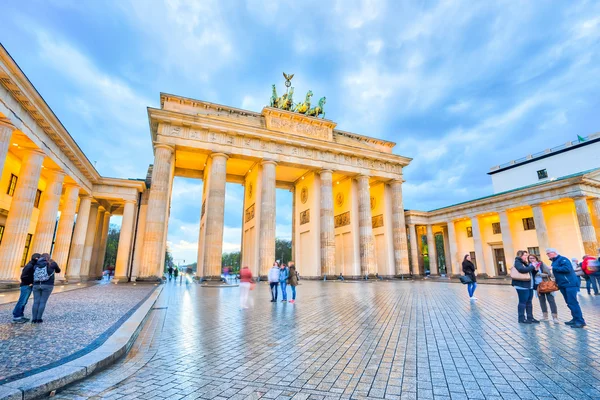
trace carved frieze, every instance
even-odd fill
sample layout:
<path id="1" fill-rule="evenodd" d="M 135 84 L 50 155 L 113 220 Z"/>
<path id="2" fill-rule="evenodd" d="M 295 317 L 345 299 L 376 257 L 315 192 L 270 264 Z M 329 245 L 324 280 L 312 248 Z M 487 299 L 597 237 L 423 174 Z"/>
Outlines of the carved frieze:
<path id="1" fill-rule="evenodd" d="M 310 209 L 308 209 L 300 213 L 300 225 L 302 225 L 310 222 Z"/>
<path id="2" fill-rule="evenodd" d="M 375 216 L 372 217 L 372 226 L 373 230 L 375 228 L 383 227 L 384 223 L 382 214 Z"/>
<path id="3" fill-rule="evenodd" d="M 255 214 L 255 205 L 253 204 L 245 210 L 245 222 L 249 222 L 250 221 L 254 218 Z"/>
<path id="4" fill-rule="evenodd" d="M 337 125 L 330 121 L 317 119 L 275 109 L 266 108 L 262 111 L 265 118 L 267 129 L 292 134 L 329 141 L 333 141 L 333 128 Z"/>
<path id="5" fill-rule="evenodd" d="M 334 216 L 334 227 L 337 228 L 345 226 L 350 224 L 350 211 Z"/>

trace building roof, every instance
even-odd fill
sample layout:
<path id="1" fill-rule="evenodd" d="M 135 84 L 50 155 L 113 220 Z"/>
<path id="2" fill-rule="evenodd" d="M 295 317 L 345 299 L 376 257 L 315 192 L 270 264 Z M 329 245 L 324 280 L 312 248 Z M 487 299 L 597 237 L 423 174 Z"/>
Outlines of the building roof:
<path id="1" fill-rule="evenodd" d="M 533 162 L 559 154 L 570 151 L 595 143 L 600 142 L 600 133 L 594 133 L 583 138 L 584 140 L 571 141 L 556 147 L 550 148 L 538 153 L 531 154 L 526 156 L 491 168 L 487 174 L 491 175 L 510 169 Z"/>

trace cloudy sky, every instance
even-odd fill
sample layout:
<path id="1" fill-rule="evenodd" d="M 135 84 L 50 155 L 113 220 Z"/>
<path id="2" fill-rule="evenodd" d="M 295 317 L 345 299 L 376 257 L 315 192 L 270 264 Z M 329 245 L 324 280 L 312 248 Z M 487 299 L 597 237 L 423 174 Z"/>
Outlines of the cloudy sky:
<path id="1" fill-rule="evenodd" d="M 600 1 L 382 1 L 185 0 L 27 0 L 3 2 L 0 39 L 102 175 L 118 177 L 144 177 L 149 163 L 153 161 L 146 106 L 158 107 L 160 91 L 258 111 L 268 102 L 272 82 L 282 87 L 281 71 L 295 74 L 294 83 L 297 93 L 312 89 L 316 97 L 327 96 L 327 116 L 338 123 L 338 128 L 397 142 L 395 152 L 415 159 L 405 171 L 405 208 L 428 210 L 492 193 L 488 172 L 490 167 L 600 130 Z M 202 182 L 176 178 L 169 230 L 169 245 L 177 260 L 195 261 Z M 241 186 L 227 184 L 225 251 L 240 247 Z M 288 192 L 277 190 L 277 235 L 290 238 L 291 230 L 291 198 Z"/>

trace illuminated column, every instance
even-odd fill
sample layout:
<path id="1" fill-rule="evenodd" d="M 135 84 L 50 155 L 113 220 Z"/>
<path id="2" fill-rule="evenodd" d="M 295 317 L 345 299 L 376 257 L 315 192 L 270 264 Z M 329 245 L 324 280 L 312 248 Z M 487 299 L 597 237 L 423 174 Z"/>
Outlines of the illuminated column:
<path id="1" fill-rule="evenodd" d="M 228 156 L 222 153 L 211 153 L 212 162 L 210 172 L 209 184 L 206 200 L 206 213 L 204 251 L 204 278 L 211 280 L 215 280 L 220 281 L 221 277 L 222 253 L 222 246 L 224 226 L 224 214 L 226 182 L 226 171 Z"/>
<path id="2" fill-rule="evenodd" d="M 140 208 L 138 216 L 138 223 L 135 242 L 134 247 L 135 245 L 131 279 L 136 280 L 140 273 L 141 268 L 142 252 L 142 245 L 144 241 L 145 228 L 148 203 L 149 191 L 145 190 L 142 195 L 141 199 Z"/>
<path id="3" fill-rule="evenodd" d="M 390 184 L 392 197 L 392 219 L 393 239 L 394 253 L 395 271 L 396 275 L 405 275 L 409 273 L 408 248 L 403 202 L 402 191 L 402 180 L 395 180 Z"/>
<path id="4" fill-rule="evenodd" d="M 52 257 L 61 269 L 61 273 L 57 275 L 58 279 L 62 280 L 65 273 L 71 242 L 79 192 L 79 186 L 69 184 L 65 186 L 64 197 L 59 221 L 56 234 L 56 239 L 52 254 Z"/>
<path id="5" fill-rule="evenodd" d="M 371 205 L 369 183 L 369 176 L 361 175 L 357 177 L 358 187 L 359 228 L 360 257 L 361 271 L 361 275 L 364 276 L 376 272 L 376 264 L 374 240 L 372 228 L 372 222 Z"/>
<path id="6" fill-rule="evenodd" d="M 81 197 L 71 244 L 67 271 L 65 275 L 68 280 L 76 280 L 80 279 L 80 275 L 84 249 L 86 235 L 90 213 L 92 196 L 86 195 Z"/>
<path id="7" fill-rule="evenodd" d="M 296 251 L 295 253 L 296 245 L 296 210 L 296 201 L 295 186 L 293 186 L 290 190 L 290 191 L 292 195 L 292 245 L 291 254 L 292 260 L 296 261 Z"/>
<path id="8" fill-rule="evenodd" d="M 83 281 L 87 281 L 89 279 L 91 258 L 95 240 L 96 228 L 99 222 L 99 204 L 92 204 L 91 206 L 85 240 L 84 244 L 84 248 L 79 278 Z"/>
<path id="9" fill-rule="evenodd" d="M 433 234 L 432 225 L 426 225 L 427 235 L 428 253 L 429 263 L 429 267 L 431 275 L 438 275 L 437 259 L 437 255 L 435 243 L 435 239 Z"/>
<path id="10" fill-rule="evenodd" d="M 484 254 L 482 245 L 482 241 L 480 227 L 478 217 L 475 215 L 471 216 L 472 228 L 472 232 L 476 257 L 476 266 L 480 273 L 487 273 L 485 262 Z M 491 276 L 496 274 L 487 274 Z"/>
<path id="11" fill-rule="evenodd" d="M 160 144 L 155 146 L 155 158 L 152 173 L 152 178 L 150 192 L 148 202 L 142 260 L 140 267 L 140 278 L 160 279 L 162 277 L 164 268 L 161 262 L 163 258 L 165 231 L 167 228 L 167 209 L 169 202 L 169 193 L 171 185 L 171 171 L 174 160 L 174 148 L 170 146 Z"/>
<path id="12" fill-rule="evenodd" d="M 508 216 L 506 211 L 499 211 L 500 225 L 503 245 L 503 249 L 505 256 L 505 261 L 512 260 L 516 255 L 516 251 L 515 253 L 512 237 Z M 505 267 L 505 271 L 508 271 L 509 267 L 507 264 Z M 542 253 L 546 249 L 540 249 Z"/>
<path id="13" fill-rule="evenodd" d="M 321 276 L 332 276 L 335 272 L 335 240 L 334 217 L 333 201 L 332 178 L 332 170 L 320 170 L 320 226 L 321 258 Z"/>
<path id="14" fill-rule="evenodd" d="M 122 222 L 118 245 L 115 269 L 115 282 L 127 282 L 127 276 L 133 232 L 133 225 L 135 214 L 135 208 L 136 202 L 132 200 L 125 200 Z"/>
<path id="15" fill-rule="evenodd" d="M 593 225 L 592 216 L 588 207 L 587 200 L 583 195 L 579 197 L 574 197 L 575 205 L 579 227 L 584 248 L 584 254 L 592 256 L 597 256 L 598 246 L 595 229 Z"/>
<path id="16" fill-rule="evenodd" d="M 107 240 L 110 223 L 110 219 L 111 215 L 107 210 L 103 215 L 102 229 L 99 248 L 97 257 L 98 257 L 96 265 L 96 275 L 101 277 L 103 273 L 104 269 L 104 264 L 107 244 Z"/>
<path id="17" fill-rule="evenodd" d="M 410 253 L 412 268 L 412 274 L 419 274 L 419 258 L 418 253 L 419 251 L 417 239 L 416 224 L 409 224 L 409 231 L 410 245 L 411 255 Z"/>
<path id="18" fill-rule="evenodd" d="M 549 260 L 546 256 L 545 249 L 549 248 L 550 246 L 549 238 L 543 211 L 541 204 L 531 204 L 532 209 L 535 227 L 540 253 L 544 259 L 547 264 Z"/>
<path id="19" fill-rule="evenodd" d="M 8 216 L 6 220 L 4 233 L 2 242 L 0 246 L 0 280 L 13 281 L 18 281 L 20 276 L 20 271 L 24 249 L 28 233 L 41 171 L 42 164 L 45 157 L 44 153 L 40 150 L 36 149 L 27 149 L 24 154 L 17 184 L 13 196 Z"/>
<path id="20" fill-rule="evenodd" d="M 460 275 L 462 270 L 462 261 L 458 255 L 455 226 L 454 221 L 450 220 L 447 223 L 449 255 L 448 256 L 450 260 L 451 267 L 451 271 L 447 272 L 451 275 Z"/>
<path id="21" fill-rule="evenodd" d="M 102 239 L 103 228 L 105 211 L 104 208 L 100 207 L 97 218 L 98 224 L 97 222 L 96 231 L 94 237 L 93 249 L 92 250 L 89 270 L 89 274 L 90 278 L 96 278 L 100 277 L 100 274 L 98 266 L 98 256 L 100 251 L 100 247 Z"/>
<path id="22" fill-rule="evenodd" d="M 12 132 L 16 129 L 10 124 L 8 120 L 4 118 L 0 118 L 0 175 L 3 170 L 3 168 L 11 141 Z"/>
<path id="23" fill-rule="evenodd" d="M 591 205 L 593 221 L 597 238 L 597 243 L 599 243 L 600 245 L 600 198 L 593 198 L 591 201 Z M 597 252 L 600 253 L 600 249 L 598 249 Z"/>
<path id="24" fill-rule="evenodd" d="M 42 195 L 36 229 L 31 250 L 31 254 L 36 253 L 50 253 L 55 230 L 63 182 L 66 175 L 60 171 L 51 171 L 46 189 Z"/>
<path id="25" fill-rule="evenodd" d="M 271 160 L 262 160 L 262 167 L 260 223 L 259 244 L 259 272 L 261 276 L 266 276 L 275 259 L 275 240 L 276 218 L 276 163 Z"/>

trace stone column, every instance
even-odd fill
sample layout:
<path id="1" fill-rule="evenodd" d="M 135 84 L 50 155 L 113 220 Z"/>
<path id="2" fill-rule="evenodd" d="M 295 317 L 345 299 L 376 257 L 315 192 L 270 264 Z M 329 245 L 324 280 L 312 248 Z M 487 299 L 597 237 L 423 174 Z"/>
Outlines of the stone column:
<path id="1" fill-rule="evenodd" d="M 275 259 L 276 200 L 276 162 L 269 160 L 263 160 L 261 164 L 262 165 L 261 188 L 260 230 L 259 239 L 259 272 L 261 276 L 266 276 Z"/>
<path id="2" fill-rule="evenodd" d="M 295 253 L 296 245 L 296 225 L 297 221 L 296 214 L 296 201 L 295 186 L 290 189 L 290 191 L 292 194 L 292 243 L 291 256 L 293 261 L 297 260 L 296 259 L 296 251 Z"/>
<path id="3" fill-rule="evenodd" d="M 204 261 L 203 268 L 204 272 L 203 277 L 206 279 L 220 281 L 221 277 L 222 255 L 222 247 L 224 224 L 224 214 L 226 182 L 226 170 L 228 155 L 221 153 L 211 153 L 212 163 L 210 170 L 210 178 L 208 181 L 208 188 L 206 200 L 205 223 Z"/>
<path id="4" fill-rule="evenodd" d="M 141 267 L 142 253 L 142 248 L 144 240 L 145 228 L 147 211 L 148 203 L 149 191 L 145 190 L 141 197 L 140 211 L 139 209 L 137 231 L 135 242 L 133 245 L 134 247 L 135 245 L 131 279 L 135 281 L 140 274 Z"/>
<path id="5" fill-rule="evenodd" d="M 52 254 L 52 258 L 57 262 L 61 269 L 61 273 L 57 275 L 58 280 L 62 280 L 66 271 L 67 263 L 73 230 L 79 192 L 79 187 L 70 184 L 66 185 L 60 217 L 56 233 L 56 239 Z"/>
<path id="6" fill-rule="evenodd" d="M 81 281 L 85 281 L 89 280 L 91 259 L 95 240 L 96 228 L 99 222 L 99 204 L 92 204 L 90 210 L 86 235 L 80 272 L 80 276 L 79 277 Z"/>
<path id="7" fill-rule="evenodd" d="M 129 263 L 130 253 L 133 234 L 133 224 L 135 216 L 136 202 L 132 200 L 125 200 L 124 208 L 121 227 L 117 252 L 115 271 L 115 277 L 114 275 L 115 282 L 126 282 Z"/>
<path id="8" fill-rule="evenodd" d="M 452 272 L 452 258 L 449 246 L 449 239 L 448 230 L 447 226 L 441 226 L 442 232 L 443 243 L 444 257 L 444 268 L 446 276 L 451 276 Z M 439 269 L 441 275 L 441 266 L 438 266 L 438 271 Z"/>
<path id="9" fill-rule="evenodd" d="M 51 171 L 46 189 L 42 195 L 41 203 L 39 213 L 36 229 L 31 248 L 31 253 L 50 253 L 55 230 L 57 217 L 65 174 L 60 171 Z"/>
<path id="10" fill-rule="evenodd" d="M 98 255 L 100 251 L 100 246 L 102 238 L 103 226 L 104 220 L 104 216 L 106 212 L 103 207 L 100 207 L 98 213 L 97 220 L 96 231 L 94 235 L 94 241 L 91 256 L 89 271 L 89 276 L 92 280 L 100 277 L 100 274 L 98 270 Z"/>
<path id="11" fill-rule="evenodd" d="M 98 250 L 97 256 L 96 271 L 96 275 L 102 277 L 104 269 L 104 264 L 106 252 L 107 242 L 108 233 L 110 224 L 110 219 L 111 215 L 110 212 L 106 211 L 103 216 L 102 229 L 100 239 L 100 244 Z"/>
<path id="12" fill-rule="evenodd" d="M 435 239 L 433 234 L 432 225 L 428 224 L 426 227 L 427 233 L 428 256 L 429 258 L 429 267 L 431 275 L 438 275 L 439 273 L 437 263 L 437 254 L 435 244 Z"/>
<path id="13" fill-rule="evenodd" d="M 403 202 L 402 191 L 402 180 L 395 180 L 390 183 L 392 199 L 392 221 L 393 239 L 394 253 L 395 271 L 396 275 L 405 275 L 409 273 L 408 248 Z"/>
<path id="14" fill-rule="evenodd" d="M 541 208 L 541 204 L 532 204 L 533 215 L 536 233 L 537 238 L 541 256 L 543 257 L 545 262 L 549 262 L 545 254 L 545 249 L 549 248 L 550 246 L 548 233 L 542 207 Z"/>
<path id="15" fill-rule="evenodd" d="M 35 149 L 25 151 L 20 170 L 19 177 L 13 196 L 8 216 L 6 220 L 4 233 L 2 242 L 0 246 L 0 280 L 13 281 L 19 280 L 24 248 L 28 233 L 41 171 L 42 164 L 45 156 L 41 150 Z"/>
<path id="16" fill-rule="evenodd" d="M 81 197 L 74 230 L 68 261 L 68 269 L 66 270 L 65 277 L 69 280 L 80 280 L 80 275 L 82 262 L 86 235 L 90 213 L 92 197 L 88 195 Z"/>
<path id="17" fill-rule="evenodd" d="M 592 198 L 591 201 L 592 216 L 595 227 L 596 234 L 597 238 L 597 241 L 600 245 L 600 198 Z M 600 253 L 600 249 L 597 249 L 597 252 Z"/>
<path id="18" fill-rule="evenodd" d="M 161 279 L 164 267 L 161 263 L 164 244 L 164 233 L 167 227 L 167 207 L 169 203 L 169 194 L 171 171 L 173 162 L 174 148 L 167 145 L 160 144 L 155 146 L 155 158 L 152 173 L 152 179 L 147 209 L 146 228 L 144 236 L 143 252 L 142 261 L 140 267 L 140 278 Z"/>
<path id="19" fill-rule="evenodd" d="M 321 276 L 331 276 L 335 274 L 335 240 L 334 217 L 332 179 L 332 170 L 320 170 L 320 232 L 321 254 Z"/>
<path id="20" fill-rule="evenodd" d="M 503 246 L 504 253 L 507 264 L 516 257 L 516 252 L 514 249 L 511 231 L 508 216 L 506 211 L 500 211 L 499 214 L 500 220 L 500 224 Z M 509 267 L 508 265 L 505 265 L 505 269 L 508 274 Z M 545 249 L 540 249 L 540 253 L 544 253 Z"/>
<path id="21" fill-rule="evenodd" d="M 0 175 L 3 170 L 3 168 L 11 141 L 12 133 L 15 129 L 6 118 L 0 118 Z"/>
<path id="22" fill-rule="evenodd" d="M 419 272 L 419 262 L 418 253 L 419 251 L 417 239 L 416 224 L 408 224 L 409 228 L 410 248 L 411 251 L 410 258 L 412 266 L 412 273 L 418 276 Z"/>
<path id="23" fill-rule="evenodd" d="M 598 246 L 595 229 L 593 225 L 592 217 L 587 203 L 587 199 L 583 196 L 578 197 L 574 197 L 575 205 L 579 227 L 584 248 L 584 254 L 596 257 L 598 250 Z"/>
<path id="24" fill-rule="evenodd" d="M 462 270 L 462 260 L 459 256 L 457 247 L 455 226 L 454 221 L 449 220 L 447 223 L 448 240 L 449 248 L 449 253 L 448 257 L 450 261 L 451 267 L 451 271 L 449 271 L 449 274 L 454 275 L 460 275 Z"/>
<path id="25" fill-rule="evenodd" d="M 357 177 L 358 187 L 359 228 L 360 258 L 362 276 L 376 273 L 376 261 L 374 238 L 372 228 L 372 219 L 370 193 L 369 182 L 369 176 L 361 175 Z"/>
<path id="26" fill-rule="evenodd" d="M 487 273 L 482 243 L 481 233 L 478 218 L 475 214 L 475 216 L 471 216 L 473 238 L 476 257 L 476 266 L 479 273 Z M 495 275 L 494 273 L 490 275 Z"/>

